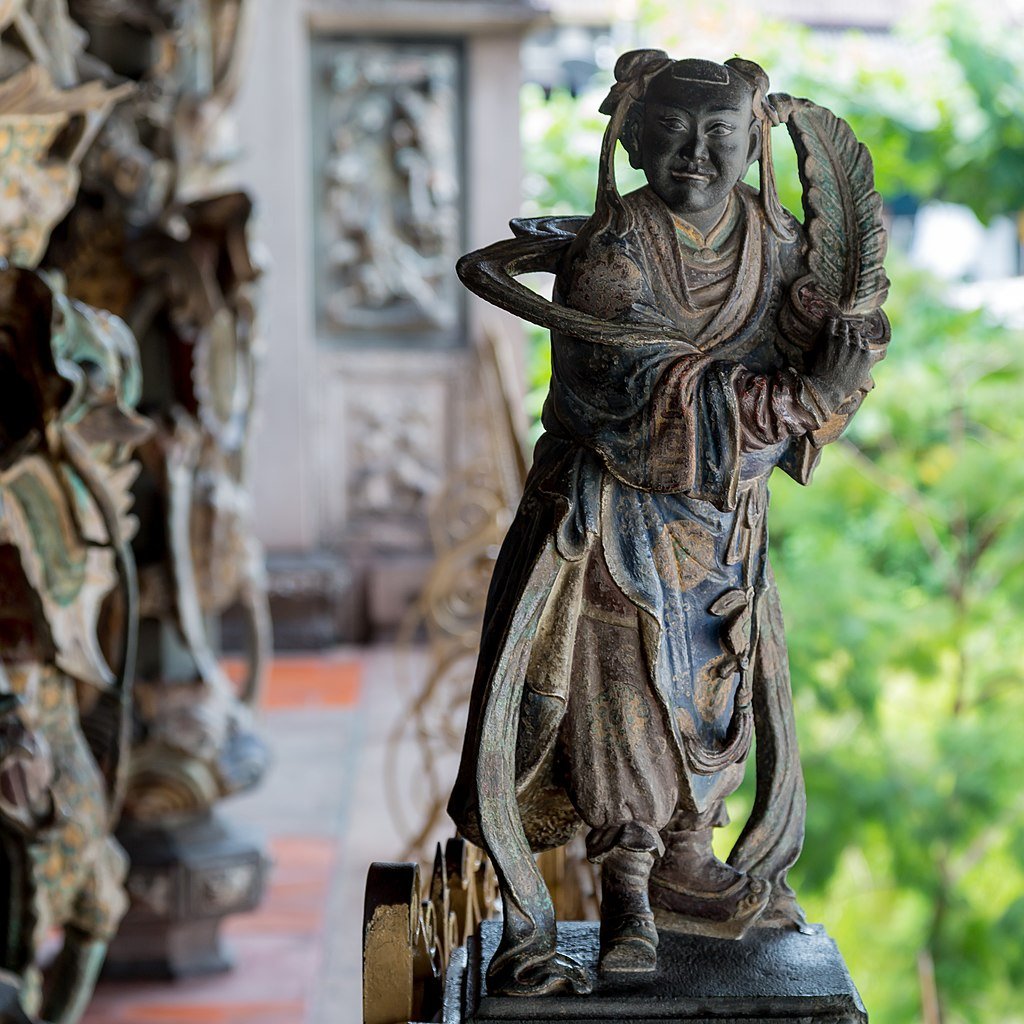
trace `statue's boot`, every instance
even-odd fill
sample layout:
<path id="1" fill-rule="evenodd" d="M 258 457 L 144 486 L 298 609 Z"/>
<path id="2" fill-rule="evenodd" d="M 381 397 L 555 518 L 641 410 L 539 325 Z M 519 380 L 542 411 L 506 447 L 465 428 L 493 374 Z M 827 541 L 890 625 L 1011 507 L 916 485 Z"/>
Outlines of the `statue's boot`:
<path id="1" fill-rule="evenodd" d="M 616 848 L 604 857 L 602 864 L 602 891 L 599 968 L 602 973 L 649 972 L 656 970 L 658 935 L 649 900 L 648 886 L 654 855 L 648 851 L 638 851 Z"/>
<path id="2" fill-rule="evenodd" d="M 742 872 L 720 861 L 712 852 L 711 827 L 665 833 L 666 851 L 650 874 L 650 901 L 657 925 L 666 929 L 724 938 L 740 938 L 760 917 L 769 901 L 771 886 L 768 881 Z"/>

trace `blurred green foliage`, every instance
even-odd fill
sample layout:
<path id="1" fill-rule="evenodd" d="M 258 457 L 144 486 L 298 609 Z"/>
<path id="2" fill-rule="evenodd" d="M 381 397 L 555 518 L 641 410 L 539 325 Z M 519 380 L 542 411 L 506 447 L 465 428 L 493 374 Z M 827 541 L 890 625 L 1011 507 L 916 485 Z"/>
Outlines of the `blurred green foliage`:
<path id="1" fill-rule="evenodd" d="M 1024 461 L 1019 457 L 1024 433 L 1024 334 L 987 323 L 984 313 L 950 307 L 937 284 L 894 265 L 890 312 L 894 330 L 890 356 L 876 371 L 877 386 L 847 436 L 826 453 L 812 486 L 805 490 L 778 475 L 773 480 L 772 549 L 790 629 L 792 669 L 809 802 L 806 848 L 794 879 L 814 919 L 826 921 L 846 954 L 870 1009 L 884 1022 L 920 1021 L 918 956 L 932 958 L 946 1024 L 1008 1024 L 1024 1020 L 1024 797 L 1018 780 L 1024 777 L 1024 630 Z"/>
<path id="2" fill-rule="evenodd" d="M 811 919 L 823 921 L 838 940 L 873 1018 L 886 1024 L 936 1024 L 922 1009 L 929 995 L 937 995 L 943 1024 L 1022 1024 L 1024 1008 L 1024 457 L 1024 334 L 949 302 L 948 287 L 894 258 L 890 258 L 892 342 L 889 358 L 875 371 L 877 385 L 845 437 L 826 451 L 811 487 L 803 489 L 779 473 L 773 478 L 772 555 L 787 617 L 796 706 L 808 796 L 807 840 L 793 879 Z M 941 5 L 907 42 L 935 55 L 926 72 L 897 44 L 877 51 L 860 40 L 823 42 L 801 30 L 758 24 L 759 50 L 739 50 L 769 68 L 775 88 L 811 97 L 845 115 L 871 148 L 882 193 L 965 202 L 983 217 L 1024 207 L 1024 30 L 1010 36 L 971 8 Z M 523 99 L 529 214 L 591 210 L 601 132 L 600 90 L 576 100 L 527 89 Z M 538 416 L 550 372 L 546 336 L 532 334 L 530 412 Z M 779 145 L 777 160 L 784 201 L 800 210 L 792 147 Z M 721 839 L 735 838 L 750 800 L 749 780 L 734 802 L 735 821 Z M 690 52 L 668 38 L 657 42 L 678 55 Z M 621 168 L 622 188 L 638 183 L 634 172 Z M 648 19 L 670 17 L 647 3 Z"/>

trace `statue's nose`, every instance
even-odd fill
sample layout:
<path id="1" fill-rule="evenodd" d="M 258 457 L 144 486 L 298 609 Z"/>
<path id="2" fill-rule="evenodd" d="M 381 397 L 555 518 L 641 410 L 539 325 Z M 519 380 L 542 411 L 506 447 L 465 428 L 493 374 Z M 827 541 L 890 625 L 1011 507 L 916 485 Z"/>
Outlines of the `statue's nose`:
<path id="1" fill-rule="evenodd" d="M 708 149 L 705 136 L 700 132 L 694 132 L 684 141 L 681 150 L 681 155 L 697 164 L 708 156 Z"/>

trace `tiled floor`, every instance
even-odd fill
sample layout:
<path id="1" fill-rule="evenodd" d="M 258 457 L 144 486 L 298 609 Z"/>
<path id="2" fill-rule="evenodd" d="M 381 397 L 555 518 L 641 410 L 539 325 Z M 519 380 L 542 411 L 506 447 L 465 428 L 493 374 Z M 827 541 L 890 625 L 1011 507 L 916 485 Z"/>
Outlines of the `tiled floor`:
<path id="1" fill-rule="evenodd" d="M 225 816 L 263 831 L 274 863 L 267 898 L 256 912 L 230 919 L 224 932 L 237 966 L 222 976 L 170 983 L 101 983 L 83 1024 L 359 1024 L 361 1000 L 360 969 L 363 884 L 371 860 L 394 860 L 402 849 L 387 809 L 383 781 L 386 737 L 404 701 L 398 681 L 416 660 L 387 648 L 365 651 L 339 650 L 320 657 L 278 657 L 261 701 L 265 731 L 275 756 L 271 772 L 258 790 L 224 804 Z"/>

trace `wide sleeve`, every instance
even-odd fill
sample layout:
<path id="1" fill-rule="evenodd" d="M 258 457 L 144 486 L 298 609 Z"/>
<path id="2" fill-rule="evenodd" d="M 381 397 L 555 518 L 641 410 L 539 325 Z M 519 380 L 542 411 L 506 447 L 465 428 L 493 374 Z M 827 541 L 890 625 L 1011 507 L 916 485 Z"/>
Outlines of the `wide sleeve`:
<path id="1" fill-rule="evenodd" d="M 814 380 L 790 367 L 770 374 L 756 373 L 739 367 L 733 378 L 739 410 L 742 451 L 753 451 L 818 430 L 832 417 L 833 409 L 825 392 Z"/>
<path id="2" fill-rule="evenodd" d="M 741 411 L 734 379 L 739 368 L 734 364 L 708 362 L 703 355 L 678 358 L 664 372 L 652 397 L 648 457 L 649 474 L 653 490 L 681 493 L 710 502 L 724 512 L 735 507 L 739 477 L 741 446 Z"/>
<path id="3" fill-rule="evenodd" d="M 777 444 L 788 439 L 812 435 L 829 426 L 842 409 L 852 415 L 860 401 L 850 408 L 851 399 L 864 394 L 872 387 L 871 369 L 884 357 L 888 340 L 887 320 L 879 313 L 876 324 L 865 325 L 855 319 L 838 316 L 824 322 L 804 373 L 789 366 L 765 373 L 741 368 L 733 377 L 741 418 L 741 445 L 744 451 L 753 451 Z"/>

